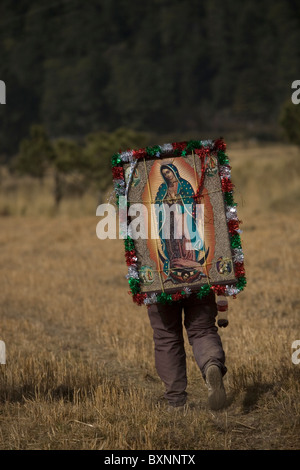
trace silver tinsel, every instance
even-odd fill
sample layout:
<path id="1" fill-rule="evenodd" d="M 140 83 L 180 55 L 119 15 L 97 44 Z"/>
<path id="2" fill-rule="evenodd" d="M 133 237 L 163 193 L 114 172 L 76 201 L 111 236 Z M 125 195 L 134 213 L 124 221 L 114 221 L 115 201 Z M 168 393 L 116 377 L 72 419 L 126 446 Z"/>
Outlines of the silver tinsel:
<path id="1" fill-rule="evenodd" d="M 125 181 L 121 179 L 118 179 L 114 180 L 114 189 L 116 194 L 121 195 L 125 195 Z"/>
<path id="2" fill-rule="evenodd" d="M 235 287 L 230 286 L 226 286 L 225 293 L 225 295 L 230 296 L 236 295 L 241 291 Z"/>
<path id="3" fill-rule="evenodd" d="M 131 278 L 138 279 L 139 279 L 139 274 L 136 266 L 132 266 L 132 265 L 128 267 L 128 274 L 126 276 L 127 279 Z"/>
<path id="4" fill-rule="evenodd" d="M 126 187 L 125 186 L 125 181 L 122 179 L 114 179 L 114 184 L 122 186 Z"/>
<path id="5" fill-rule="evenodd" d="M 184 287 L 183 289 L 187 296 L 191 295 L 192 292 L 190 288 L 188 287 Z"/>
<path id="6" fill-rule="evenodd" d="M 161 150 L 162 153 L 168 153 L 173 152 L 173 147 L 171 143 L 166 143 L 168 144 L 164 144 L 160 146 L 159 146 Z"/>
<path id="7" fill-rule="evenodd" d="M 243 250 L 240 248 L 237 248 L 233 249 L 233 261 L 236 262 L 243 262 L 244 258 Z"/>
<path id="8" fill-rule="evenodd" d="M 151 294 L 151 295 L 147 297 L 144 299 L 144 303 L 145 305 L 149 305 L 157 303 L 157 295 L 155 294 Z"/>
<path id="9" fill-rule="evenodd" d="M 231 170 L 228 166 L 222 165 L 220 167 L 220 174 L 221 178 L 228 177 L 226 178 L 231 178 Z"/>
<path id="10" fill-rule="evenodd" d="M 129 150 L 131 151 L 126 151 L 121 153 L 120 155 L 120 159 L 124 162 L 129 162 L 133 161 L 133 150 Z"/>
<path id="11" fill-rule="evenodd" d="M 114 189 L 116 194 L 121 196 L 125 194 L 125 189 L 120 187 L 115 187 Z"/>
<path id="12" fill-rule="evenodd" d="M 237 214 L 237 210 L 236 206 L 227 206 L 226 211 L 226 219 L 229 220 L 238 219 Z"/>
<path id="13" fill-rule="evenodd" d="M 133 231 L 130 223 L 127 227 L 127 234 L 130 238 L 134 239 L 134 236 Z"/>
<path id="14" fill-rule="evenodd" d="M 205 140 L 201 141 L 201 142 L 204 147 L 213 148 L 214 143 L 213 142 L 212 140 Z"/>

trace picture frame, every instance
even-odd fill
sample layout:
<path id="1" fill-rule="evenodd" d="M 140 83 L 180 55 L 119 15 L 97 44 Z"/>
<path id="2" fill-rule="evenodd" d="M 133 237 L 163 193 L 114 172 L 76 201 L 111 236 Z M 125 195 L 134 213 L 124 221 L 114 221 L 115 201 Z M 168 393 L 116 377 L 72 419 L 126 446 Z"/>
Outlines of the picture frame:
<path id="1" fill-rule="evenodd" d="M 233 195 L 234 186 L 231 180 L 231 170 L 224 140 L 222 138 L 215 140 L 195 140 L 165 144 L 117 153 L 112 156 L 112 173 L 117 205 L 121 214 L 121 238 L 124 238 L 125 257 L 128 268 L 127 278 L 133 300 L 138 304 L 166 303 L 176 302 L 194 293 L 201 298 L 213 291 L 219 296 L 236 296 L 246 285 L 244 258 L 241 242 L 241 233 L 236 204 Z"/>

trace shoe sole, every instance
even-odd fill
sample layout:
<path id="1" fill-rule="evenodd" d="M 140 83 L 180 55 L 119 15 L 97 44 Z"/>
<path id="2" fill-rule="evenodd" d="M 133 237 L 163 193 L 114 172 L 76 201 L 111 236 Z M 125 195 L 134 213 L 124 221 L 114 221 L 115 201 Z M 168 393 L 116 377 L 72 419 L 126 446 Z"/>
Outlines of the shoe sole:
<path id="1" fill-rule="evenodd" d="M 218 410 L 224 407 L 226 400 L 226 394 L 225 389 L 223 383 L 222 376 L 221 372 L 217 366 L 212 366 L 208 368 L 206 380 L 208 384 L 209 390 L 208 401 L 209 407 L 213 410 Z"/>

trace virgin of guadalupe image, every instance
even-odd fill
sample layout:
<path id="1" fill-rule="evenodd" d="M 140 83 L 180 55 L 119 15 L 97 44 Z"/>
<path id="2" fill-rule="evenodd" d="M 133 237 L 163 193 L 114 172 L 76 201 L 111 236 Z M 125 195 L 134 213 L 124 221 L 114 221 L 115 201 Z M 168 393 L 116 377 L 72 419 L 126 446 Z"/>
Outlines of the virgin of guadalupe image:
<path id="1" fill-rule="evenodd" d="M 161 250 L 159 250 L 159 255 L 163 265 L 163 272 L 167 277 L 164 282 L 171 281 L 176 284 L 181 283 L 189 283 L 206 277 L 204 270 L 204 264 L 209 252 L 209 248 L 205 248 L 203 239 L 197 226 L 196 219 L 196 204 L 194 198 L 194 192 L 191 184 L 185 179 L 180 176 L 178 169 L 173 163 L 160 165 L 160 173 L 163 179 L 163 183 L 159 186 L 155 200 L 156 216 L 159 238 L 161 245 Z M 170 206 L 175 204 L 175 210 L 170 210 Z M 165 226 L 169 223 L 169 229 Z"/>

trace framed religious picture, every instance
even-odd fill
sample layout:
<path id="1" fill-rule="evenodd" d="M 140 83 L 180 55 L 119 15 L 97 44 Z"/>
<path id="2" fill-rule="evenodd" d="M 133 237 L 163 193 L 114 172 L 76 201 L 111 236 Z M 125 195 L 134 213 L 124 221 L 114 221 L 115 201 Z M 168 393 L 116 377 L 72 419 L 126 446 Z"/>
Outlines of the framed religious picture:
<path id="1" fill-rule="evenodd" d="M 219 296 L 236 296 L 246 285 L 244 262 L 236 204 L 233 197 L 233 185 L 231 179 L 231 169 L 226 151 L 226 145 L 223 139 L 211 140 L 180 142 L 121 152 L 112 156 L 112 168 L 114 185 L 120 217 L 120 236 L 124 238 L 126 262 L 128 266 L 128 280 L 133 300 L 140 305 L 161 302 L 176 302 L 196 291 L 198 297 L 203 297 L 212 290 Z"/>

